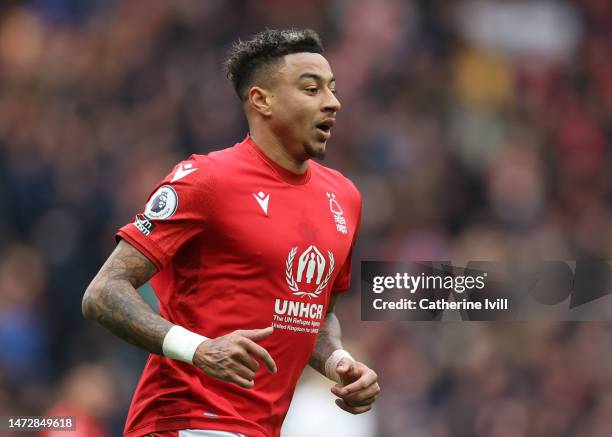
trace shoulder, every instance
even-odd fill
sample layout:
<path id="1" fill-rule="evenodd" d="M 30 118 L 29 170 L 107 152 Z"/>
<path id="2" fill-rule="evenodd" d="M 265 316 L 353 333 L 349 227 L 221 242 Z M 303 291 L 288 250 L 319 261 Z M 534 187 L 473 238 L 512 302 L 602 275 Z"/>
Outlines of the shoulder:
<path id="1" fill-rule="evenodd" d="M 213 169 L 219 167 L 225 166 L 235 160 L 239 149 L 235 146 L 225 148 L 213 151 L 206 154 L 192 154 L 185 162 L 191 162 L 195 164 L 198 164 L 204 167 Z"/>
<path id="2" fill-rule="evenodd" d="M 360 191 L 353 181 L 344 175 L 339 171 L 325 166 L 315 161 L 311 161 L 309 165 L 312 165 L 312 171 L 327 184 L 333 187 L 336 192 L 347 196 L 353 199 L 353 200 L 357 206 L 361 207 L 362 197 Z"/>
<path id="3" fill-rule="evenodd" d="M 186 159 L 177 163 L 165 180 L 173 183 L 183 179 L 189 184 L 194 185 L 198 185 L 204 182 L 210 183 L 217 178 L 217 175 L 222 175 L 232 168 L 233 165 L 238 159 L 239 152 L 236 146 L 226 148 L 214 151 L 207 154 L 193 154 Z"/>
<path id="4" fill-rule="evenodd" d="M 227 163 L 234 160 L 232 147 L 225 149 L 205 154 L 193 154 L 186 159 L 175 164 L 171 170 L 157 186 L 150 196 L 147 205 L 147 211 L 154 211 L 160 209 L 159 217 L 166 213 L 172 214 L 180 203 L 182 211 L 211 211 L 217 203 L 220 189 L 220 183 L 227 174 Z"/>
<path id="5" fill-rule="evenodd" d="M 239 171 L 240 164 L 245 161 L 246 156 L 244 155 L 247 153 L 244 147 L 241 147 L 241 143 L 238 143 L 230 147 L 213 151 L 206 154 L 195 154 L 190 156 L 189 160 L 209 170 L 211 176 L 217 175 L 222 176 L 227 175 L 228 172 Z"/>

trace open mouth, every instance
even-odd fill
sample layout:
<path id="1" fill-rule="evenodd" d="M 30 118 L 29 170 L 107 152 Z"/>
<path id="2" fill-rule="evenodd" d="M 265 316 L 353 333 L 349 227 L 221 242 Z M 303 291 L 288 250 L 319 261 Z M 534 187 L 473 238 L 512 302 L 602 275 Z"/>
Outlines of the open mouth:
<path id="1" fill-rule="evenodd" d="M 329 132 L 331 130 L 331 126 L 329 124 L 323 123 L 321 123 L 316 126 L 317 128 L 318 129 L 325 132 Z"/>
<path id="2" fill-rule="evenodd" d="M 330 118 L 323 121 L 317 124 L 316 127 L 321 137 L 325 140 L 329 139 L 331 135 L 331 129 L 335 123 L 334 119 Z"/>

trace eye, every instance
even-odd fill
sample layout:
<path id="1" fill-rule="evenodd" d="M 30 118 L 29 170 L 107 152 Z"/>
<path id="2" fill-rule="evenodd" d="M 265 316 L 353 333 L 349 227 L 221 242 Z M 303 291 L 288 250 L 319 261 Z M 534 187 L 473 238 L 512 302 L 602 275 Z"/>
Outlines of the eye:
<path id="1" fill-rule="evenodd" d="M 308 87 L 310 88 L 306 88 L 306 92 L 313 95 L 317 93 L 318 92 L 318 88 L 314 87 Z"/>

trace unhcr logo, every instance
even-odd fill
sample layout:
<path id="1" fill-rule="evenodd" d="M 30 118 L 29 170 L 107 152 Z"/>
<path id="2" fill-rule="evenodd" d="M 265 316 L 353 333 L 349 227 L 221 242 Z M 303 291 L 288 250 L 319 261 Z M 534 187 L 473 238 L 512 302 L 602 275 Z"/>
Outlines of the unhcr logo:
<path id="1" fill-rule="evenodd" d="M 294 270 L 296 262 L 295 258 L 298 252 L 298 247 L 293 247 L 289 252 L 286 262 L 286 270 L 285 274 L 287 285 L 294 295 L 303 297 L 316 298 L 324 291 L 332 275 L 334 268 L 334 257 L 331 251 L 327 251 L 328 259 L 320 252 L 316 246 L 311 245 L 300 254 L 297 260 L 296 276 L 294 276 Z"/>

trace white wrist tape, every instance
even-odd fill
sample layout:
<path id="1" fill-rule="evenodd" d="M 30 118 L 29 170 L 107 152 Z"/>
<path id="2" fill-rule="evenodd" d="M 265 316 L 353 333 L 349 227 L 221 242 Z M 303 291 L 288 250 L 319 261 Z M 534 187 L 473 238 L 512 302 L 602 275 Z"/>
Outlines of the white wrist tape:
<path id="1" fill-rule="evenodd" d="M 346 350 L 342 349 L 336 349 L 330 356 L 327 360 L 325 364 L 325 373 L 328 378 L 337 382 L 340 383 L 342 382 L 340 377 L 337 372 L 336 368 L 339 362 L 343 358 L 347 358 L 351 361 L 355 361 L 350 354 Z"/>
<path id="2" fill-rule="evenodd" d="M 189 363 L 189 364 L 193 364 L 193 357 L 199 345 L 208 338 L 190 331 L 178 325 L 173 325 L 164 338 L 162 349 L 164 356 Z"/>

